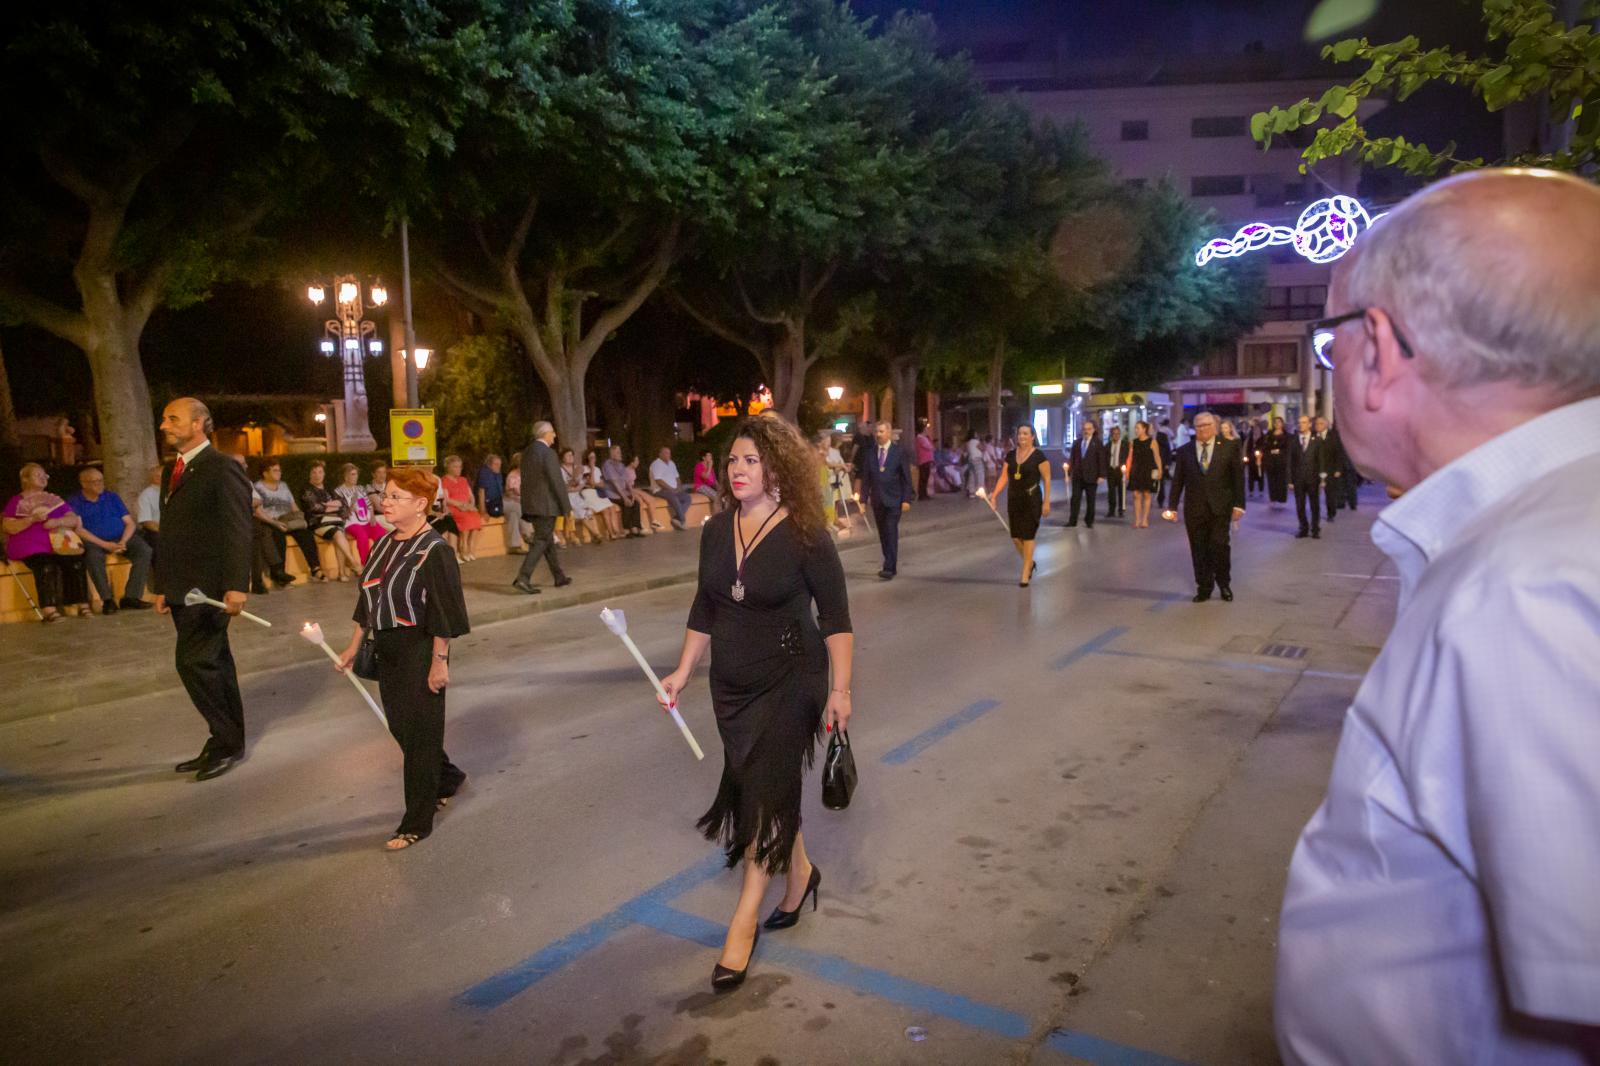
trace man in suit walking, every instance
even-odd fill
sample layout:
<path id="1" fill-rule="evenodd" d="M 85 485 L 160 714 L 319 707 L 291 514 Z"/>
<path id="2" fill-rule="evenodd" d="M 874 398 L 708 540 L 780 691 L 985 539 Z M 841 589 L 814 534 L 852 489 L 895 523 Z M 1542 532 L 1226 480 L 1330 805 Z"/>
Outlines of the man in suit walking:
<path id="1" fill-rule="evenodd" d="M 864 455 L 857 458 L 857 466 L 872 507 L 883 554 L 883 564 L 878 576 L 884 580 L 890 580 L 897 574 L 898 554 L 898 529 L 901 515 L 909 510 L 915 494 L 909 455 L 903 446 L 892 441 L 892 425 L 887 421 L 880 421 L 876 427 L 874 442 Z"/>
<path id="2" fill-rule="evenodd" d="M 1290 479 L 1294 492 L 1299 529 L 1295 537 L 1320 539 L 1320 519 L 1322 483 L 1327 477 L 1326 456 L 1323 443 L 1313 431 L 1310 417 L 1303 415 L 1298 418 L 1298 433 L 1290 439 L 1289 452 Z M 1310 514 L 1308 526 L 1307 513 L 1308 501 Z"/>
<path id="3" fill-rule="evenodd" d="M 1087 502 L 1084 525 L 1092 529 L 1094 522 L 1098 484 L 1107 479 L 1108 466 L 1106 449 L 1099 439 L 1097 422 L 1086 418 L 1082 424 L 1082 431 L 1073 444 L 1066 465 L 1071 494 L 1071 502 L 1067 527 L 1077 526 L 1081 502 Z"/>
<path id="4" fill-rule="evenodd" d="M 197 781 L 209 780 L 227 772 L 244 753 L 246 742 L 242 700 L 228 638 L 228 624 L 245 606 L 250 579 L 253 527 L 252 488 L 243 468 L 209 444 L 213 424 L 209 409 L 197 399 L 184 397 L 167 404 L 160 424 L 164 438 L 178 453 L 174 463 L 163 471 L 161 490 L 161 533 L 156 552 L 156 610 L 172 614 L 177 634 L 175 658 L 177 671 L 190 697 L 209 727 L 209 736 L 199 755 L 174 767 L 178 773 L 195 772 Z M 195 588 L 226 605 L 222 610 L 207 604 L 185 606 L 185 594 Z"/>
<path id="5" fill-rule="evenodd" d="M 512 583 L 513 587 L 527 594 L 537 594 L 542 591 L 531 583 L 532 574 L 540 558 L 546 559 L 557 589 L 572 582 L 561 568 L 555 543 L 555 529 L 558 519 L 570 513 L 571 507 L 559 459 L 552 446 L 556 435 L 552 423 L 542 420 L 534 424 L 532 441 L 522 454 L 522 517 L 532 525 L 532 537 L 528 550 Z"/>
<path id="6" fill-rule="evenodd" d="M 1217 439 L 1218 422 L 1214 415 L 1205 410 L 1194 417 L 1195 439 L 1177 450 L 1174 456 L 1170 505 L 1161 517 L 1174 522 L 1186 491 L 1189 496 L 1183 514 L 1191 549 L 1197 592 L 1193 599 L 1196 603 L 1208 601 L 1214 585 L 1220 589 L 1222 600 L 1232 602 L 1230 526 L 1245 513 L 1245 483 L 1238 442 Z"/>
<path id="7" fill-rule="evenodd" d="M 1124 469 L 1128 460 L 1127 446 L 1122 439 L 1122 431 L 1120 426 L 1113 426 L 1109 432 L 1109 438 L 1106 445 L 1106 469 L 1108 508 L 1105 517 L 1124 516 L 1126 493 L 1124 482 Z"/>
<path id="8" fill-rule="evenodd" d="M 1331 432 L 1329 420 L 1318 415 L 1313 422 L 1314 433 L 1320 442 L 1326 476 L 1323 481 L 1323 489 L 1326 521 L 1333 522 L 1343 499 L 1345 481 L 1344 468 L 1348 463 L 1336 434 Z"/>

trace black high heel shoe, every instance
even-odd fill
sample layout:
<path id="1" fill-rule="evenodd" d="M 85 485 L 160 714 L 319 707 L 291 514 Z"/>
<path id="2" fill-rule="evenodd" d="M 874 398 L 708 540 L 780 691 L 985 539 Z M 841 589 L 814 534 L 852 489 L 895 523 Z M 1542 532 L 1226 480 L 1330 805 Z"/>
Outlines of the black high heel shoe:
<path id="1" fill-rule="evenodd" d="M 745 967 L 739 970 L 733 970 L 718 963 L 714 965 L 712 980 L 713 991 L 718 993 L 730 991 L 737 988 L 744 983 L 757 945 L 759 941 L 760 927 L 757 926 Z"/>
<path id="2" fill-rule="evenodd" d="M 797 924 L 807 896 L 812 898 L 813 910 L 817 910 L 821 877 L 820 869 L 814 865 L 800 902 L 794 911 L 786 911 L 776 907 L 764 924 L 764 928 L 771 930 L 787 929 Z"/>

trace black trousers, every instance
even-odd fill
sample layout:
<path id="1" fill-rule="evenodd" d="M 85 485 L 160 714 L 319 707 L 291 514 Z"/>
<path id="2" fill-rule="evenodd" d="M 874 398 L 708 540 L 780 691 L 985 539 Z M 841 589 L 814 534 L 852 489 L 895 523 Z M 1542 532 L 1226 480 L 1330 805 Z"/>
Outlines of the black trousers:
<path id="1" fill-rule="evenodd" d="M 288 538 L 292 538 L 299 547 L 306 561 L 310 574 L 316 576 L 321 572 L 319 555 L 314 537 L 309 529 L 292 530 L 287 532 L 268 527 L 268 534 L 274 545 L 279 561 L 280 568 L 286 569 L 286 550 Z"/>
<path id="2" fill-rule="evenodd" d="M 523 515 L 532 526 L 532 537 L 529 543 L 529 550 L 523 559 L 517 575 L 518 581 L 529 581 L 539 560 L 543 557 L 547 562 L 553 579 L 559 580 L 565 576 L 558 558 L 554 535 L 557 518 L 553 516 L 537 516 Z"/>
<path id="3" fill-rule="evenodd" d="M 622 525 L 625 531 L 642 531 L 641 503 L 636 497 L 631 503 L 619 499 L 614 501 L 621 510 Z"/>
<path id="4" fill-rule="evenodd" d="M 1092 528 L 1097 504 L 1097 481 L 1082 482 L 1075 479 L 1071 483 L 1071 500 L 1068 524 L 1072 525 L 1078 522 L 1081 502 L 1086 503 L 1084 522 L 1086 526 Z"/>
<path id="5" fill-rule="evenodd" d="M 1209 593 L 1214 585 L 1231 586 L 1231 513 L 1225 513 L 1221 516 L 1201 518 L 1185 516 L 1185 525 L 1189 540 L 1196 584 L 1199 591 Z"/>
<path id="6" fill-rule="evenodd" d="M 1294 483 L 1295 505 L 1300 531 L 1320 532 L 1320 494 L 1318 482 L 1313 481 L 1308 484 Z M 1307 505 L 1309 501 L 1310 516 L 1309 527 L 1307 521 Z"/>
<path id="7" fill-rule="evenodd" d="M 61 609 L 68 605 L 89 604 L 88 583 L 83 556 L 66 556 L 44 551 L 17 560 L 27 566 L 34 578 L 36 592 L 40 607 Z"/>
<path id="8" fill-rule="evenodd" d="M 454 795 L 467 775 L 452 763 L 443 749 L 445 692 L 433 693 L 426 684 L 432 661 L 433 636 L 421 628 L 377 630 L 375 634 L 380 698 L 392 733 L 402 750 L 405 813 L 395 833 L 414 833 L 421 837 L 431 833 L 438 799 Z"/>
<path id="9" fill-rule="evenodd" d="M 917 495 L 918 500 L 930 500 L 930 486 L 933 468 L 933 462 L 925 463 L 920 463 L 917 468 L 919 472 Z"/>
<path id="10" fill-rule="evenodd" d="M 1125 514 L 1126 498 L 1126 492 L 1123 475 L 1120 468 L 1114 468 L 1107 476 L 1107 508 L 1106 517 Z"/>
<path id="11" fill-rule="evenodd" d="M 1353 467 L 1347 467 L 1342 476 L 1342 487 L 1345 494 L 1345 507 L 1352 511 L 1356 510 L 1358 498 L 1359 476 Z"/>
<path id="12" fill-rule="evenodd" d="M 1265 478 L 1261 463 L 1258 461 L 1247 463 L 1247 487 L 1249 492 L 1254 493 L 1262 491 L 1265 486 Z"/>
<path id="13" fill-rule="evenodd" d="M 257 519 L 254 523 L 252 536 L 251 571 L 251 579 L 252 591 L 259 593 L 266 589 L 266 575 L 283 573 L 283 556 L 281 548 L 270 534 L 278 532 Z"/>
<path id="14" fill-rule="evenodd" d="M 883 570 L 891 574 L 897 574 L 899 525 L 902 513 L 899 505 L 887 507 L 873 500 L 873 514 L 883 554 Z"/>
<path id="15" fill-rule="evenodd" d="M 208 725 L 211 734 L 207 746 L 222 753 L 241 754 L 245 747 L 245 726 L 241 696 L 228 638 L 230 616 L 223 610 L 207 605 L 186 606 L 168 601 L 177 633 L 175 659 L 178 674 L 193 703 Z"/>
<path id="16" fill-rule="evenodd" d="M 1343 483 L 1344 479 L 1343 475 L 1331 475 L 1323 484 L 1323 489 L 1325 500 L 1325 513 L 1328 520 L 1332 521 L 1343 497 L 1344 493 Z"/>

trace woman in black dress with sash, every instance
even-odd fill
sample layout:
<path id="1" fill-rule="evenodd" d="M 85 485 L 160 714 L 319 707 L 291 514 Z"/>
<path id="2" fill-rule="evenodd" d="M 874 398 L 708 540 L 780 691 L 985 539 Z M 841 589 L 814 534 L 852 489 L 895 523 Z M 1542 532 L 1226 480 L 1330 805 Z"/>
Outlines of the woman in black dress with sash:
<path id="1" fill-rule="evenodd" d="M 1281 505 L 1287 501 L 1289 466 L 1289 436 L 1286 432 L 1284 418 L 1277 417 L 1272 420 L 1272 431 L 1264 437 L 1262 450 L 1264 454 L 1263 462 L 1268 488 L 1269 497 L 1272 502 Z"/>
<path id="2" fill-rule="evenodd" d="M 1042 518 L 1050 513 L 1050 484 L 1048 464 L 1036 446 L 1034 430 L 1025 424 L 1016 433 L 1017 447 L 1006 454 L 1000 477 L 989 500 L 991 508 L 996 508 L 1001 493 L 1009 488 L 1008 507 L 1009 526 L 1014 545 L 1021 556 L 1022 568 L 1019 587 L 1029 587 L 1034 568 L 1033 557 L 1037 532 Z"/>
<path id="3" fill-rule="evenodd" d="M 809 860 L 800 831 L 802 781 L 821 731 L 846 728 L 851 714 L 850 689 L 853 643 L 843 570 L 824 523 L 817 455 L 795 428 L 778 419 L 758 417 L 742 423 L 732 444 L 720 493 L 725 509 L 704 523 L 700 548 L 699 582 L 678 667 L 661 684 L 674 702 L 708 648 L 713 652 L 709 685 L 726 758 L 716 799 L 697 825 L 725 846 L 729 868 L 744 862 L 743 886 L 711 984 L 720 992 L 742 984 L 754 952 L 763 898 L 773 877 L 782 876 L 786 891 L 763 927 L 777 930 L 794 925 L 808 895 L 814 910 L 822 874 Z"/>
<path id="4" fill-rule="evenodd" d="M 1133 528 L 1148 528 L 1151 501 L 1160 488 L 1161 466 L 1158 444 L 1152 436 L 1150 422 L 1141 420 L 1135 423 L 1136 437 L 1130 448 L 1130 470 L 1128 478 L 1128 487 L 1133 494 L 1135 514 Z"/>
<path id="5" fill-rule="evenodd" d="M 354 617 L 355 631 L 337 666 L 342 671 L 351 668 L 367 629 L 374 633 L 380 698 L 392 733 L 402 749 L 405 814 L 386 846 L 391 852 L 406 849 L 431 834 L 435 814 L 463 784 L 467 776 L 450 761 L 443 748 L 445 689 L 449 682 L 449 641 L 470 631 L 455 553 L 426 520 L 439 487 L 439 479 L 424 468 L 402 467 L 392 470 L 382 497 L 382 514 L 395 527 L 373 546 L 364 569 Z"/>

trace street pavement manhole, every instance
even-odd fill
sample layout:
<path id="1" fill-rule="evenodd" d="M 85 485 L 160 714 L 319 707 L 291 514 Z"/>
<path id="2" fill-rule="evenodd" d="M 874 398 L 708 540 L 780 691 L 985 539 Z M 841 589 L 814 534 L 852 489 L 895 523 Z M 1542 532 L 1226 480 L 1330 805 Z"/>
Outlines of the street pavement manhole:
<path id="1" fill-rule="evenodd" d="M 1269 643 L 1260 647 L 1256 654 L 1264 656 L 1292 660 L 1305 659 L 1310 649 L 1304 646 L 1281 643 Z"/>

